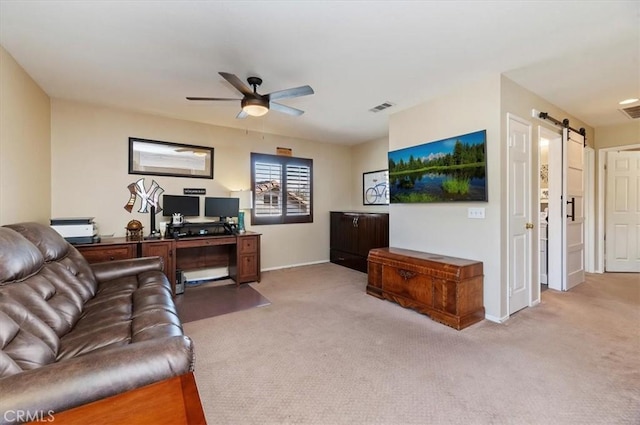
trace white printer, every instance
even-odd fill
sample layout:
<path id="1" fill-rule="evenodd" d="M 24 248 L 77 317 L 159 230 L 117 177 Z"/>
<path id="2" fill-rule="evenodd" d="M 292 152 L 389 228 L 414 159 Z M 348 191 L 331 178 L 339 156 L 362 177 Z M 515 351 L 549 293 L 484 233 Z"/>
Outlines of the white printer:
<path id="1" fill-rule="evenodd" d="M 67 218 L 51 218 L 51 227 L 55 230 L 69 242 L 75 244 L 93 243 L 98 241 L 98 231 L 97 227 L 93 221 L 94 217 L 71 217 Z"/>

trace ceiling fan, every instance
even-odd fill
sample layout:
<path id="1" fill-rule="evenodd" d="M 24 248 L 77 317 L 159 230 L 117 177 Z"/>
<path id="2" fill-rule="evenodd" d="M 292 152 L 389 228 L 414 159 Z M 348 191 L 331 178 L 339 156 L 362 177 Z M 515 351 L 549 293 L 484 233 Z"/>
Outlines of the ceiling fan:
<path id="1" fill-rule="evenodd" d="M 253 90 L 241 81 L 236 75 L 224 72 L 219 72 L 220 75 L 245 96 L 241 99 L 202 97 L 187 97 L 186 99 L 194 101 L 235 101 L 240 100 L 242 109 L 235 118 L 243 119 L 249 116 L 261 116 L 266 114 L 269 110 L 273 110 L 295 116 L 303 115 L 304 111 L 275 102 L 275 100 L 285 99 L 314 94 L 313 89 L 308 85 L 287 89 L 266 94 L 258 94 L 257 89 L 262 83 L 262 79 L 258 77 L 249 77 L 247 81 Z"/>

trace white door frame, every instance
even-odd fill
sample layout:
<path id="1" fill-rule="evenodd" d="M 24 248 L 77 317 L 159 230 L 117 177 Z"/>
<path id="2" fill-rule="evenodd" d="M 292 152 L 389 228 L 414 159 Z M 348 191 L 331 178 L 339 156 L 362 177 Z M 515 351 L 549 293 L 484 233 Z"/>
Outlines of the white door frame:
<path id="1" fill-rule="evenodd" d="M 585 272 L 590 273 L 594 273 L 596 269 L 596 254 L 595 231 L 595 178 L 594 174 L 595 170 L 595 152 L 593 148 L 587 146 L 585 148 L 584 171 L 585 175 L 584 190 L 585 216 Z"/>
<path id="2" fill-rule="evenodd" d="M 597 229 L 596 264 L 595 273 L 604 273 L 605 267 L 604 268 L 605 253 L 604 248 L 605 226 L 605 200 L 604 196 L 605 188 L 605 173 L 606 155 L 608 151 L 614 151 L 640 148 L 640 144 L 633 144 L 631 145 L 625 145 L 606 148 L 602 148 L 598 150 L 598 198 L 597 202 L 598 208 L 598 224 Z"/>

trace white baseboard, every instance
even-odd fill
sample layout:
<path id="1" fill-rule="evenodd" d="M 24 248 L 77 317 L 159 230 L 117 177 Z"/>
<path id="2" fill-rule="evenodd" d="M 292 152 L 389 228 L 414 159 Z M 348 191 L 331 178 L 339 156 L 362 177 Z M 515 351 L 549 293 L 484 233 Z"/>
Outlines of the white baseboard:
<path id="1" fill-rule="evenodd" d="M 502 318 L 495 317 L 495 316 L 485 314 L 485 319 L 495 323 L 502 323 L 506 322 L 509 318 L 509 316 L 506 316 Z"/>
<path id="2" fill-rule="evenodd" d="M 317 261 L 305 263 L 292 264 L 290 265 L 278 266 L 269 268 L 261 269 L 261 272 L 277 270 L 285 269 L 304 266 L 326 263 L 330 262 L 328 261 L 330 260 L 319 260 L 321 261 Z"/>

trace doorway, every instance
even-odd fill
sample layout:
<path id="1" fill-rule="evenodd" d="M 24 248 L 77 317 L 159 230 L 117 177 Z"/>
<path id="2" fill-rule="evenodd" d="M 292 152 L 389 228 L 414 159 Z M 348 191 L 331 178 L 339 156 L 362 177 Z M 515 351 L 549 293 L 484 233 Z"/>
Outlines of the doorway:
<path id="1" fill-rule="evenodd" d="M 540 291 L 542 292 L 548 289 L 548 216 L 549 210 L 548 206 L 549 196 L 549 147 L 550 139 L 539 134 L 538 154 L 539 174 L 539 190 L 540 194 L 538 207 L 539 217 L 538 235 L 539 243 L 539 261 Z"/>
<path id="2" fill-rule="evenodd" d="M 562 267 L 562 240 L 560 236 L 562 232 L 562 223 L 561 219 L 562 209 L 562 137 L 560 133 L 542 126 L 538 126 L 538 130 L 540 157 L 540 172 L 541 176 L 540 201 L 539 207 L 540 215 L 539 235 L 541 247 L 544 243 L 545 253 L 544 263 L 541 255 L 540 262 L 542 275 L 544 269 L 545 282 L 541 281 L 541 290 L 550 288 L 556 290 L 562 290 L 562 283 L 559 273 Z M 546 183 L 542 182 L 542 174 L 546 171 Z"/>
<path id="3" fill-rule="evenodd" d="M 598 211 L 597 238 L 598 243 L 596 249 L 596 272 L 600 273 L 605 272 L 605 231 L 607 224 L 605 209 L 605 195 L 606 171 L 605 167 L 607 160 L 607 156 L 608 152 L 631 150 L 633 151 L 640 150 L 640 144 L 631 145 L 617 146 L 607 148 L 598 149 L 598 179 L 597 183 L 598 191 L 598 201 L 597 199 Z"/>

